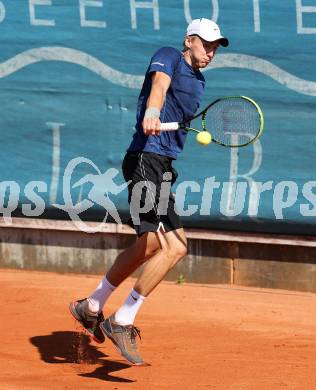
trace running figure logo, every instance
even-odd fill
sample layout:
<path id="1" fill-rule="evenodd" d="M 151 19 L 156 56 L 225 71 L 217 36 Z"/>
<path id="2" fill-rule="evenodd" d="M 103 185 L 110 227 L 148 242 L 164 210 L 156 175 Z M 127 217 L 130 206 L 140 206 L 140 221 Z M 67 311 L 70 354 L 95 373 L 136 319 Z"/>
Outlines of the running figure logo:
<path id="1" fill-rule="evenodd" d="M 112 200 L 110 198 L 109 194 L 116 195 L 125 190 L 129 183 L 124 182 L 123 184 L 119 185 L 114 182 L 114 178 L 119 174 L 119 170 L 114 168 L 110 168 L 103 173 L 99 169 L 91 160 L 83 157 L 78 157 L 71 160 L 66 167 L 63 178 L 63 192 L 64 204 L 54 204 L 54 206 L 67 212 L 69 216 L 76 226 L 81 230 L 90 233 L 97 232 L 102 229 L 102 223 L 106 222 L 109 214 L 113 218 L 116 223 L 121 224 L 122 222 L 116 207 Z M 80 219 L 79 214 L 91 208 L 95 204 L 102 206 L 106 211 L 105 219 L 96 227 L 92 227 Z M 76 182 L 71 187 L 71 178 L 76 167 L 83 163 L 92 166 L 97 173 L 95 174 L 89 173 Z M 86 199 L 82 200 L 75 204 L 73 202 L 71 194 L 71 189 L 77 188 L 88 183 L 92 183 L 92 187 L 89 192 Z"/>

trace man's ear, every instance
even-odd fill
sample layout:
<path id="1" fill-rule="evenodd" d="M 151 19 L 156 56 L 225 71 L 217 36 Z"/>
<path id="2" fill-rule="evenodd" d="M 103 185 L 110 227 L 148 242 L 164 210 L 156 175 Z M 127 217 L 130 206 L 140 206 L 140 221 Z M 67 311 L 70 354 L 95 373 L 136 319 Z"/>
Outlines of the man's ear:
<path id="1" fill-rule="evenodd" d="M 191 48 L 192 42 L 192 38 L 188 36 L 186 36 L 184 40 L 184 46 L 187 48 Z"/>

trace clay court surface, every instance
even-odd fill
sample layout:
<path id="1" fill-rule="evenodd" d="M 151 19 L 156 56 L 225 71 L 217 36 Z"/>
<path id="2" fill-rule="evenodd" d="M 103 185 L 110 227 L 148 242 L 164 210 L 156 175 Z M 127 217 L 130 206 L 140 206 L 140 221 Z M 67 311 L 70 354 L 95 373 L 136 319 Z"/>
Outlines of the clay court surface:
<path id="1" fill-rule="evenodd" d="M 68 301 L 85 296 L 97 285 L 100 277 L 39 272 L 0 270 L 1 290 L 1 310 L 0 389 L 141 389 L 249 389 L 253 390 L 270 389 L 316 389 L 316 295 L 276 290 L 254 289 L 239 287 L 162 283 L 147 300 L 143 306 L 137 322 L 142 331 L 142 340 L 140 346 L 143 356 L 151 365 L 150 367 L 130 367 L 121 357 L 108 340 L 100 346 L 90 341 L 78 328 L 68 313 Z M 112 296 L 105 310 L 105 316 L 123 302 L 133 283 L 130 278 Z"/>

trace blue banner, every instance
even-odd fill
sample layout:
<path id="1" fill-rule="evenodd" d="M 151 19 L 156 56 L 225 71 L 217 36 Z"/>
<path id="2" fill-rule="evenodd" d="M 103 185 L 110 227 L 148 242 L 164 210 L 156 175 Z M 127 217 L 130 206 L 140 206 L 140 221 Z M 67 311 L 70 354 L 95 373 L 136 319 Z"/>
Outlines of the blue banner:
<path id="1" fill-rule="evenodd" d="M 0 103 L 1 107 L 0 128 L 2 150 L 0 164 L 0 212 L 9 219 L 13 215 L 59 218 L 68 218 L 65 196 L 67 192 L 82 219 L 103 220 L 108 214 L 102 202 L 94 202 L 90 190 L 101 176 L 111 169 L 120 170 L 121 163 L 134 131 L 137 98 L 150 57 L 161 46 L 172 46 L 181 49 L 187 24 L 194 18 L 210 17 L 220 25 L 223 35 L 230 39 L 230 47 L 219 49 L 215 59 L 203 73 L 208 83 L 201 107 L 221 96 L 246 95 L 257 101 L 264 112 L 265 129 L 261 138 L 254 144 L 242 149 L 228 149 L 212 144 L 204 148 L 196 143 L 194 136 L 189 136 L 185 149 L 175 165 L 180 174 L 175 188 L 186 226 L 206 227 L 311 234 L 316 234 L 316 181 L 313 165 L 316 142 L 315 126 L 316 120 L 316 0 L 276 1 L 268 0 L 194 0 L 111 1 L 101 0 L 2 0 L 0 4 Z M 106 186 L 115 183 L 120 190 L 105 190 L 123 217 L 128 215 L 127 191 L 121 186 L 124 181 L 121 173 L 112 171 L 104 176 Z"/>

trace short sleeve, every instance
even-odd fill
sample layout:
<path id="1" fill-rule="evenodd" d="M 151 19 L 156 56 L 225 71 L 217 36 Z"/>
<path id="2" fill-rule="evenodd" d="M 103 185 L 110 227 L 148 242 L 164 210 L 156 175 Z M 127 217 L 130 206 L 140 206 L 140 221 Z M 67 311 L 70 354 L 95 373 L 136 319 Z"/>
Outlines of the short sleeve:
<path id="1" fill-rule="evenodd" d="M 181 52 L 174 48 L 170 47 L 163 47 L 156 52 L 152 58 L 149 66 L 148 73 L 154 72 L 156 71 L 163 72 L 172 77 L 173 74 L 176 68 L 179 63 L 181 56 Z"/>

